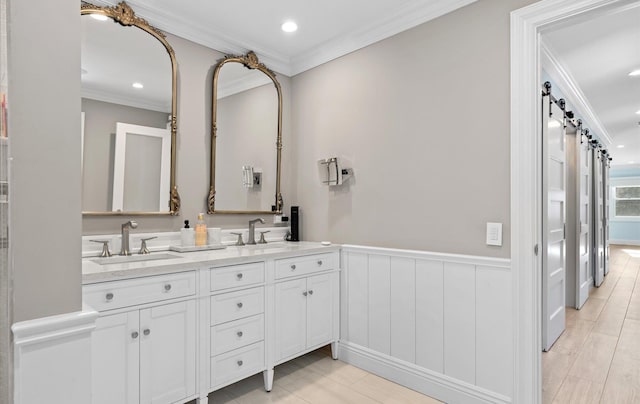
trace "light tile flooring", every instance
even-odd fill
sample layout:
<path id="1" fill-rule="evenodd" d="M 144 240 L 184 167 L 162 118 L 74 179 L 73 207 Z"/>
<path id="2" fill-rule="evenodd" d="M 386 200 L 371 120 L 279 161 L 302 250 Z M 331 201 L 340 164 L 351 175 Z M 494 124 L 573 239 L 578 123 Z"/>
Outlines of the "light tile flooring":
<path id="1" fill-rule="evenodd" d="M 262 373 L 224 388 L 209 395 L 209 402 L 215 404 L 253 404 L 272 403 L 295 404 L 340 404 L 344 403 L 357 404 L 379 403 L 392 404 L 433 404 L 441 402 L 340 361 L 332 360 L 329 349 L 322 349 L 275 367 L 274 387 L 268 394 L 264 389 Z"/>
<path id="2" fill-rule="evenodd" d="M 572 403 L 635 404 L 640 403 L 640 277 L 638 273 L 640 269 L 640 247 L 611 246 L 610 271 L 601 287 L 593 289 L 588 300 L 581 310 L 566 309 L 566 329 L 550 350 L 542 355 L 543 379 L 543 403 L 564 404 Z"/>

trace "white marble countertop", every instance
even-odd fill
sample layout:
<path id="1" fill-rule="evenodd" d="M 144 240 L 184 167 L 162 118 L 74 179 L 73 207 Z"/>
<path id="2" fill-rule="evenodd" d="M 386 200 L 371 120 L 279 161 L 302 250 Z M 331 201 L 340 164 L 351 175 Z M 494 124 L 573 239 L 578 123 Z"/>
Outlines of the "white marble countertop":
<path id="1" fill-rule="evenodd" d="M 82 284 L 88 284 L 148 276 L 196 270 L 201 266 L 222 266 L 253 262 L 265 259 L 285 258 L 291 256 L 337 251 L 341 249 L 339 245 L 324 246 L 319 242 L 275 242 L 263 245 L 239 246 L 229 246 L 225 249 L 182 253 L 170 251 L 152 252 L 150 256 L 162 254 L 174 256 L 175 258 L 160 259 L 121 263 L 101 264 L 95 262 L 99 257 L 82 258 Z"/>

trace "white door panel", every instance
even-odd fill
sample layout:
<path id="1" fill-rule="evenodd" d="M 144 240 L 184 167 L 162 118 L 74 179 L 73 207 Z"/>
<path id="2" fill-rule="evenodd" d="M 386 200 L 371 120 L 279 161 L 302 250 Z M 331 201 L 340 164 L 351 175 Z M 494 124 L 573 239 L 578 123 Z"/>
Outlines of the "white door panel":
<path id="1" fill-rule="evenodd" d="M 590 244 L 591 202 L 591 155 L 588 140 L 585 135 L 580 135 L 579 153 L 578 186 L 578 217 L 579 221 L 578 262 L 577 291 L 576 308 L 580 309 L 584 304 L 588 298 L 591 285 L 593 281 L 590 270 L 591 242 Z"/>
<path id="2" fill-rule="evenodd" d="M 543 101 L 543 177 L 543 210 L 542 214 L 543 226 L 542 258 L 543 268 L 542 278 L 543 304 L 542 311 L 543 317 L 543 350 L 548 350 L 564 330 L 565 326 L 565 254 L 566 250 L 565 233 L 566 211 L 566 150 L 564 120 L 564 112 L 554 103 L 549 103 L 549 96 L 544 96 Z"/>
<path id="3" fill-rule="evenodd" d="M 603 224 L 603 204 L 602 159 L 601 155 L 597 150 L 593 150 L 593 188 L 594 204 L 593 211 L 593 226 L 594 236 L 593 253 L 592 255 L 594 264 L 593 268 L 594 283 L 597 288 L 602 284 L 604 277 L 604 241 L 603 237 L 604 233 Z"/>

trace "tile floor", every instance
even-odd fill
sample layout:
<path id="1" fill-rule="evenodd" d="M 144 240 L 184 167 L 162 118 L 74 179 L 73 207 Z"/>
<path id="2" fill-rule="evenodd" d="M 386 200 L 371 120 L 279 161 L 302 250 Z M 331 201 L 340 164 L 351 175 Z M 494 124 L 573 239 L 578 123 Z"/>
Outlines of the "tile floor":
<path id="1" fill-rule="evenodd" d="M 566 309 L 566 329 L 550 350 L 542 355 L 543 379 L 543 403 L 548 404 L 590 403 L 613 404 L 640 404 L 640 278 L 638 274 L 640 267 L 640 247 L 611 246 L 610 271 L 601 287 L 593 289 L 588 300 L 581 310 Z"/>
<path id="2" fill-rule="evenodd" d="M 264 391 L 262 373 L 224 388 L 209 395 L 209 402 L 213 404 L 253 404 L 272 403 L 295 404 L 366 404 L 370 403 L 401 404 L 433 404 L 441 402 L 340 361 L 335 361 L 331 358 L 329 350 L 323 348 L 276 367 L 273 390 L 269 393 Z"/>

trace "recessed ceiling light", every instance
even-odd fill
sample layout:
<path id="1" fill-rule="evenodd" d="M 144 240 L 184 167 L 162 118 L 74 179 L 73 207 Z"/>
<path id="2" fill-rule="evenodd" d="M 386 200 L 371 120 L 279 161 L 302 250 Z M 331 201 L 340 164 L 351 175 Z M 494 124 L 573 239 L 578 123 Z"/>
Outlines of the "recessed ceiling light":
<path id="1" fill-rule="evenodd" d="M 635 112 L 637 113 L 636 114 L 640 115 L 640 110 L 639 110 Z"/>
<path id="2" fill-rule="evenodd" d="M 286 21 L 286 22 L 282 24 L 281 28 L 283 31 L 288 33 L 295 32 L 298 28 L 297 24 L 293 21 Z"/>
<path id="3" fill-rule="evenodd" d="M 139 89 L 142 89 L 144 87 L 142 83 L 136 82 L 132 84 L 132 87 Z"/>
<path id="4" fill-rule="evenodd" d="M 636 69 L 636 70 L 631 71 L 628 75 L 632 77 L 640 76 L 640 69 Z"/>
<path id="5" fill-rule="evenodd" d="M 108 17 L 106 15 L 100 14 L 91 14 L 91 16 L 95 19 L 99 21 L 104 21 L 108 20 Z"/>
<path id="6" fill-rule="evenodd" d="M 628 164 L 633 164 L 636 162 L 632 161 L 628 161 Z"/>
<path id="7" fill-rule="evenodd" d="M 623 148 L 626 146 L 622 145 L 618 145 L 617 148 Z"/>

